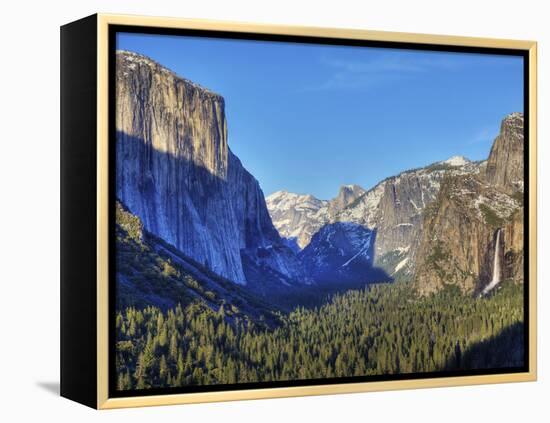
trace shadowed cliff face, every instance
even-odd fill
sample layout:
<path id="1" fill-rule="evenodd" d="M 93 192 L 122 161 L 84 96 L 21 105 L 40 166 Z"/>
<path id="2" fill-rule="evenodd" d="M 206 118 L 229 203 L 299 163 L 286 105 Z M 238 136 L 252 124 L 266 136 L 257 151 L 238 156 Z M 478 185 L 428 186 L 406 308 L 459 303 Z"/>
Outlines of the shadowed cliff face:
<path id="1" fill-rule="evenodd" d="M 354 283 L 358 286 L 371 282 L 385 282 L 392 281 L 392 278 L 381 269 L 373 267 L 374 249 L 376 238 L 376 231 L 350 222 L 338 222 L 327 224 L 316 233 L 309 244 L 300 252 L 299 257 L 308 273 L 316 282 L 332 284 L 337 280 L 338 284 Z"/>
<path id="2" fill-rule="evenodd" d="M 227 126 L 222 97 L 174 74 L 146 57 L 128 52 L 117 52 L 116 77 L 116 123 L 117 129 L 116 152 L 116 195 L 130 210 L 141 219 L 146 229 L 174 246 L 188 256 L 222 276 L 241 284 L 248 283 L 243 266 L 243 254 L 251 264 L 272 269 L 279 277 L 292 279 L 300 275 L 299 267 L 293 254 L 282 242 L 271 222 L 259 184 L 229 149 L 227 142 Z"/>

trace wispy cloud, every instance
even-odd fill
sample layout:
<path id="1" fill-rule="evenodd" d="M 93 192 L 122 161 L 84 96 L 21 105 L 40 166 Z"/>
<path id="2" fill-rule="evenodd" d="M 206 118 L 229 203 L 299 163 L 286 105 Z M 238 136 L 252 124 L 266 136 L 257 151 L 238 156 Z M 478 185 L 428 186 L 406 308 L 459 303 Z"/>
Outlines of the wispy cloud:
<path id="1" fill-rule="evenodd" d="M 443 53 L 439 56 L 434 55 L 430 57 L 423 55 L 419 57 L 418 54 L 405 52 L 393 52 L 382 55 L 370 60 L 361 61 L 321 58 L 320 64 L 332 70 L 331 74 L 325 81 L 307 88 L 308 91 L 316 91 L 336 89 L 365 89 L 384 82 L 391 82 L 401 79 L 410 78 L 433 70 L 452 71 L 459 69 L 464 63 Z"/>
<path id="2" fill-rule="evenodd" d="M 493 141 L 498 131 L 493 127 L 487 127 L 481 128 L 478 132 L 474 134 L 470 140 L 469 144 L 479 144 Z"/>

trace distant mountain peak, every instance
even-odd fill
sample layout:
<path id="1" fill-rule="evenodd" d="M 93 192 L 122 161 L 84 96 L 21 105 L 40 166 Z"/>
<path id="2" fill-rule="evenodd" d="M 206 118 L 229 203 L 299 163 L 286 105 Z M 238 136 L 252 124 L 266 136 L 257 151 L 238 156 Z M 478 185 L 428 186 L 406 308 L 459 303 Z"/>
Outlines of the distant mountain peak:
<path id="1" fill-rule="evenodd" d="M 311 237 L 319 228 L 321 224 L 327 220 L 325 216 L 327 212 L 328 201 L 320 200 L 309 194 L 297 194 L 282 190 L 273 193 L 266 198 L 266 203 L 273 222 L 280 235 L 289 240 L 295 240 L 297 245 L 302 248 L 308 243 Z M 311 225 L 307 222 L 313 222 Z"/>
<path id="2" fill-rule="evenodd" d="M 457 155 L 453 156 L 448 159 L 439 163 L 444 164 L 446 164 L 452 166 L 463 166 L 468 164 L 472 161 L 463 156 Z"/>
<path id="3" fill-rule="evenodd" d="M 342 185 L 340 188 L 337 196 L 329 202 L 328 206 L 329 214 L 335 216 L 346 207 L 366 192 L 367 191 L 358 185 L 353 184 L 351 185 Z"/>
<path id="4" fill-rule="evenodd" d="M 268 198 L 275 199 L 279 199 L 281 198 L 292 194 L 285 190 L 281 190 L 274 192 L 266 197 L 266 199 Z"/>
<path id="5" fill-rule="evenodd" d="M 280 190 L 273 193 L 266 197 L 266 201 L 274 203 L 277 203 L 281 201 L 288 201 L 290 200 L 295 201 L 296 199 L 309 200 L 317 202 L 319 201 L 323 201 L 310 194 L 302 194 L 286 191 L 288 190 Z"/>
<path id="6" fill-rule="evenodd" d="M 341 185 L 339 190 L 340 192 L 345 191 L 365 191 L 362 187 L 356 184 L 349 184 L 345 185 Z"/>

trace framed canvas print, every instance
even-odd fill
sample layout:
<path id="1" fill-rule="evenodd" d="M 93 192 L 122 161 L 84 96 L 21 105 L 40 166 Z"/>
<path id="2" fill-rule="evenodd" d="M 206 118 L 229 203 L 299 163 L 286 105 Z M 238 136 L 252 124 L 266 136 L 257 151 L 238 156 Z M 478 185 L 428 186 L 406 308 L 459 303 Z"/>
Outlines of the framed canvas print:
<path id="1" fill-rule="evenodd" d="M 317 28 L 271 26 L 161 18 L 94 15 L 61 27 L 61 395 L 95 408 L 108 408 L 536 380 L 536 42 Z"/>

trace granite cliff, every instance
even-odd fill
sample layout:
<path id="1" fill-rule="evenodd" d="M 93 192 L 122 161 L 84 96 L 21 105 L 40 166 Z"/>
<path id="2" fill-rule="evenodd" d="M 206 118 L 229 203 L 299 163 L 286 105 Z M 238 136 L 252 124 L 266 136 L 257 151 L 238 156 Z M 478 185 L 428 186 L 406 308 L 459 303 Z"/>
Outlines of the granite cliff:
<path id="1" fill-rule="evenodd" d="M 480 293 L 492 281 L 496 270 L 502 280 L 511 279 L 519 283 L 524 280 L 523 269 L 523 116 L 517 112 L 506 117 L 502 123 L 500 133 L 495 140 L 488 159 L 486 172 L 456 176 L 446 175 L 436 199 L 427 209 L 423 217 L 423 226 L 431 229 L 423 233 L 418 248 L 417 272 L 415 278 L 416 287 L 421 294 L 435 292 L 447 285 L 456 285 L 465 293 Z M 500 263 L 501 269 L 494 269 L 496 263 Z M 495 254 L 501 259 L 495 262 Z"/>
<path id="2" fill-rule="evenodd" d="M 221 276 L 240 284 L 260 285 L 269 283 L 286 285 L 304 279 L 294 253 L 286 246 L 273 226 L 258 182 L 244 167 L 228 147 L 227 124 L 223 97 L 175 74 L 147 57 L 126 51 L 118 51 L 116 55 L 116 164 L 116 194 L 119 200 L 142 221 L 146 230 L 168 242 L 187 256 L 205 266 Z M 262 281 L 256 276 L 266 274 Z"/>
<path id="3" fill-rule="evenodd" d="M 486 178 L 488 182 L 512 194 L 515 192 L 523 192 L 524 176 L 524 123 L 523 114 L 519 113 L 512 113 L 505 118 L 501 124 L 500 134 L 496 138 L 493 144 L 487 163 L 486 174 Z"/>
<path id="4" fill-rule="evenodd" d="M 480 293 L 494 278 L 495 253 L 499 255 L 499 276 L 503 279 L 523 280 L 523 195 L 524 171 L 523 114 L 513 113 L 503 119 L 500 131 L 493 144 L 488 159 L 481 162 L 472 162 L 459 156 L 421 168 L 405 171 L 398 175 L 387 178 L 369 190 L 355 189 L 356 195 L 345 202 L 333 200 L 321 201 L 310 195 L 300 195 L 284 192 L 275 193 L 267 198 L 268 207 L 275 226 L 283 237 L 294 237 L 303 251 L 300 257 L 311 257 L 311 250 L 319 250 L 319 245 L 309 248 L 318 231 L 337 222 L 348 222 L 376 232 L 376 243 L 374 247 L 372 265 L 382 267 L 391 277 L 412 280 L 419 292 L 425 294 L 437 291 L 447 285 L 456 285 L 465 293 Z M 348 244 L 346 252 L 351 253 L 354 245 Z M 498 246 L 496 241 L 500 232 Z"/>

